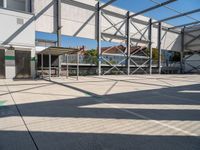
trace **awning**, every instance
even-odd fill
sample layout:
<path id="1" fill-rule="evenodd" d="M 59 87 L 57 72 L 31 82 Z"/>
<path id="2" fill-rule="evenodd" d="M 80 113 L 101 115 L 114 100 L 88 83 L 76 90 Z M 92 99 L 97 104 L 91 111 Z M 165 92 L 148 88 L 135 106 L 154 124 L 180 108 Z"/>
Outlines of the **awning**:
<path id="1" fill-rule="evenodd" d="M 56 55 L 59 56 L 57 55 L 70 54 L 76 54 L 82 50 L 80 50 L 72 48 L 57 47 L 51 47 L 47 48 L 37 54 L 44 54 L 49 55 L 47 54 Z"/>

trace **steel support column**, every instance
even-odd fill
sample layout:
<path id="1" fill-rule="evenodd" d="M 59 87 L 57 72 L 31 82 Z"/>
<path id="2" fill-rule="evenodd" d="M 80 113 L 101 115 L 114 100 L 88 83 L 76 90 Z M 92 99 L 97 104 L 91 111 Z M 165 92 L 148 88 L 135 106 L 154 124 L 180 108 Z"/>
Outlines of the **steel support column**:
<path id="1" fill-rule="evenodd" d="M 96 28 L 97 26 L 96 30 L 97 36 L 97 41 L 98 55 L 98 75 L 100 76 L 102 74 L 101 71 L 102 55 L 101 48 L 101 15 L 100 2 L 98 2 L 97 7 L 97 20 L 96 25 L 97 23 Z"/>
<path id="2" fill-rule="evenodd" d="M 162 40 L 161 42 L 162 38 L 161 40 L 162 32 L 162 23 L 160 22 L 158 26 L 158 42 L 157 40 L 158 47 L 157 45 L 158 49 L 158 73 L 161 74 L 161 48 Z"/>
<path id="3" fill-rule="evenodd" d="M 151 76 L 152 72 L 152 19 L 150 19 L 149 22 L 149 29 L 148 38 L 149 42 L 148 46 L 149 54 L 149 73 Z"/>
<path id="4" fill-rule="evenodd" d="M 70 77 L 69 76 L 69 69 L 68 60 L 68 58 L 69 60 L 68 55 L 66 55 L 66 78 Z"/>
<path id="5" fill-rule="evenodd" d="M 56 2 L 57 6 L 57 14 L 56 12 L 57 16 L 57 46 L 60 47 L 61 47 L 61 0 L 57 0 L 57 4 Z"/>
<path id="6" fill-rule="evenodd" d="M 34 3 L 33 5 L 33 0 L 30 0 L 29 7 L 29 12 L 32 13 L 33 13 L 33 9 Z"/>
<path id="7" fill-rule="evenodd" d="M 49 80 L 51 80 L 51 54 L 49 52 Z"/>
<path id="8" fill-rule="evenodd" d="M 185 28 L 183 28 L 181 32 L 181 61 L 180 59 L 181 63 L 180 61 L 181 69 L 181 73 L 184 73 L 184 57 L 185 43 Z"/>
<path id="9" fill-rule="evenodd" d="M 57 46 L 60 47 L 61 47 L 61 39 L 62 41 L 61 36 L 61 0 L 57 0 Z M 60 76 L 61 72 L 61 56 L 58 56 L 58 76 Z"/>
<path id="10" fill-rule="evenodd" d="M 61 69 L 62 66 L 61 65 L 62 60 L 61 62 L 61 57 L 63 56 L 59 55 L 58 58 L 58 75 L 60 78 L 61 72 L 62 67 Z"/>
<path id="11" fill-rule="evenodd" d="M 42 79 L 44 77 L 43 68 L 44 68 L 44 64 L 43 57 L 44 57 L 42 52 L 41 57 L 41 67 L 42 75 Z"/>
<path id="12" fill-rule="evenodd" d="M 7 8 L 7 0 L 3 0 L 3 7 L 6 8 Z"/>
<path id="13" fill-rule="evenodd" d="M 77 52 L 77 81 L 79 78 L 79 52 Z"/>
<path id="14" fill-rule="evenodd" d="M 126 42 L 127 48 L 127 75 L 130 75 L 130 13 L 128 10 L 127 14 L 127 18 L 126 29 L 127 38 Z"/>

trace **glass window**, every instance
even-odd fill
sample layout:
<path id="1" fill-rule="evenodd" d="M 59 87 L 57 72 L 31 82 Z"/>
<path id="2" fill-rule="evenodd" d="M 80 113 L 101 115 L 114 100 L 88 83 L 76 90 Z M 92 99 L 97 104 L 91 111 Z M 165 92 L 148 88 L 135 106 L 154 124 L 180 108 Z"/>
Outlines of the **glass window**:
<path id="1" fill-rule="evenodd" d="M 0 0 L 0 7 L 3 7 L 3 0 Z"/>
<path id="2" fill-rule="evenodd" d="M 25 1 L 27 0 L 7 0 L 7 8 L 16 10 L 25 11 L 26 11 L 26 2 Z"/>

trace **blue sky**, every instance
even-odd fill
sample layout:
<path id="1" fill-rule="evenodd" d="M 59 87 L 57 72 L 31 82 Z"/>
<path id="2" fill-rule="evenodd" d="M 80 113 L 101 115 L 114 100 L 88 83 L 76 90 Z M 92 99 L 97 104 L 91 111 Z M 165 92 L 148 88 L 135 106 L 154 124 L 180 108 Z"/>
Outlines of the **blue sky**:
<path id="1" fill-rule="evenodd" d="M 118 0 L 112 4 L 112 5 L 134 12 L 138 12 L 145 9 L 150 7 L 156 5 L 153 1 L 160 2 L 164 2 L 168 0 Z M 90 49 L 92 48 L 96 48 L 96 41 L 82 38 L 76 38 L 67 36 L 63 36 L 62 39 L 62 46 L 67 47 L 75 47 L 84 45 L 88 48 Z M 176 10 L 181 12 L 185 12 L 200 8 L 200 0 L 177 0 L 176 2 L 166 5 Z M 143 15 L 150 17 L 157 20 L 163 19 L 174 15 L 177 15 L 177 13 L 164 7 L 162 7 L 144 14 Z M 187 17 L 182 17 L 175 19 L 166 22 L 173 25 L 178 25 L 188 23 L 196 21 L 192 19 Z M 37 31 L 36 36 L 37 39 L 41 39 L 56 40 L 56 35 L 38 32 Z M 190 16 L 196 19 L 200 20 L 200 12 L 190 15 Z M 108 0 L 102 0 L 102 2 L 108 2 Z"/>

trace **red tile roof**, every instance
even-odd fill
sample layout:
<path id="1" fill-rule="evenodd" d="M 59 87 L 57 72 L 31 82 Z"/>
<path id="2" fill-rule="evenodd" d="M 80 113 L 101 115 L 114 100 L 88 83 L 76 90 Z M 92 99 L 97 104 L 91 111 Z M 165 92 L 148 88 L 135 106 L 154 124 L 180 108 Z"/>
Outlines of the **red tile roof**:
<path id="1" fill-rule="evenodd" d="M 107 47 L 102 47 L 102 53 L 113 54 L 119 54 L 127 52 L 126 51 L 126 47 L 122 45 L 117 45 L 119 46 Z M 144 46 L 133 46 L 130 48 L 130 52 L 131 54 L 137 51 L 140 52 L 138 51 L 142 51 L 148 48 Z"/>

